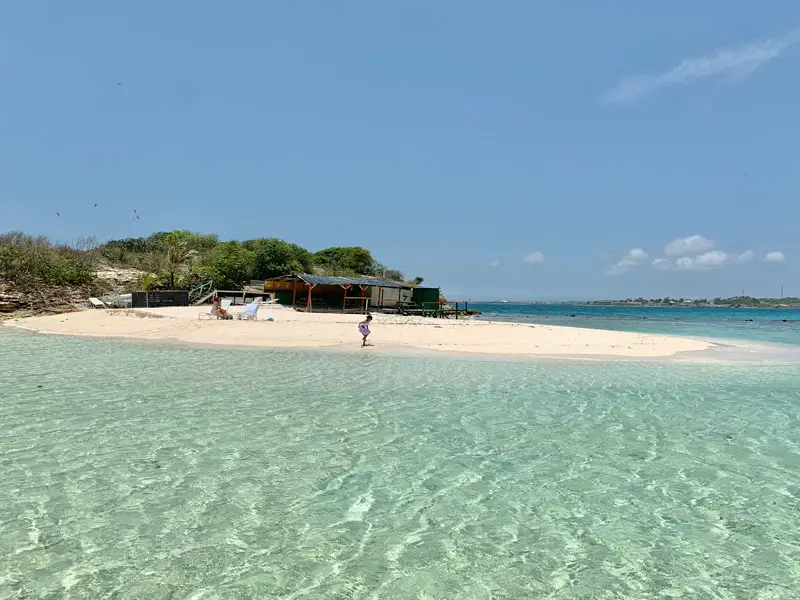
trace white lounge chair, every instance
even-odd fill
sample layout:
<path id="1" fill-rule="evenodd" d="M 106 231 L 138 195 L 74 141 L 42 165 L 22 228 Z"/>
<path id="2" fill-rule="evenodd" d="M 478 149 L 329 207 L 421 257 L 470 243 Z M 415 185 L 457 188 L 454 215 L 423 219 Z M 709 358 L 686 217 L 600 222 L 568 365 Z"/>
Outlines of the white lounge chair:
<path id="1" fill-rule="evenodd" d="M 211 307 L 209 310 L 205 312 L 201 312 L 198 316 L 199 319 L 208 318 L 219 318 L 216 312 Z M 228 311 L 228 310 L 232 303 L 232 299 L 227 298 L 222 300 L 220 306 L 223 310 Z"/>
<path id="2" fill-rule="evenodd" d="M 97 309 L 100 308 L 106 308 L 106 304 L 102 301 L 99 299 L 95 297 L 91 297 L 90 296 L 89 301 L 93 308 Z"/>
<path id="3" fill-rule="evenodd" d="M 236 315 L 239 320 L 257 320 L 257 316 L 259 305 L 256 301 L 251 303 L 247 304 L 241 312 Z"/>
<path id="4" fill-rule="evenodd" d="M 406 324 L 421 324 L 422 322 L 421 318 L 411 315 L 404 315 L 400 313 L 391 314 L 381 313 L 375 313 L 373 316 L 377 323 L 397 325 Z"/>

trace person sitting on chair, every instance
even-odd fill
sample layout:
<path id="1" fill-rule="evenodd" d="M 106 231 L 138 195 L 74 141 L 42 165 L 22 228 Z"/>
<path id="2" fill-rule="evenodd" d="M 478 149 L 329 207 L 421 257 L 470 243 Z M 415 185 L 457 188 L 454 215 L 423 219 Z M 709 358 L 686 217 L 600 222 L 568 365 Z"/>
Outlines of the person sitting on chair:
<path id="1" fill-rule="evenodd" d="M 228 314 L 226 310 L 221 307 L 221 297 L 216 297 L 212 305 L 211 313 L 217 316 L 218 319 L 228 320 Z"/>

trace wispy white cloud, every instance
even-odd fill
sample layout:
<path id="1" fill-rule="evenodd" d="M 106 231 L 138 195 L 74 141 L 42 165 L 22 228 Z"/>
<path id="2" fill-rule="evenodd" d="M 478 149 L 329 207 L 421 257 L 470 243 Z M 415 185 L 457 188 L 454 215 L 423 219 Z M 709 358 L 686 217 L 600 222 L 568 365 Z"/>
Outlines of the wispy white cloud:
<path id="1" fill-rule="evenodd" d="M 720 48 L 706 55 L 684 60 L 674 67 L 664 72 L 656 74 L 645 74 L 624 79 L 603 96 L 604 101 L 615 104 L 631 104 L 665 88 L 685 85 L 693 81 L 709 77 L 726 75 L 741 80 L 750 75 L 766 63 L 779 57 L 789 48 L 800 41 L 800 29 L 796 29 L 786 35 L 764 40 L 751 42 L 738 47 Z"/>
<path id="2" fill-rule="evenodd" d="M 620 275 L 626 272 L 632 268 L 642 264 L 648 259 L 648 255 L 641 247 L 632 249 L 616 262 L 606 273 L 608 275 Z"/>
<path id="3" fill-rule="evenodd" d="M 545 263 L 545 258 L 542 252 L 537 251 L 527 255 L 523 258 L 523 262 L 533 265 L 539 265 Z"/>
<path id="4" fill-rule="evenodd" d="M 678 238 L 672 241 L 665 246 L 664 251 L 665 255 L 671 257 L 694 256 L 712 250 L 716 244 L 712 241 L 700 235 L 695 234 L 684 238 Z"/>
<path id="5" fill-rule="evenodd" d="M 677 270 L 695 270 L 694 262 L 692 258 L 688 257 L 681 257 L 675 261 L 673 268 Z"/>
<path id="6" fill-rule="evenodd" d="M 652 264 L 655 269 L 664 271 L 673 269 L 673 263 L 665 258 L 659 258 L 654 260 Z"/>
<path id="7" fill-rule="evenodd" d="M 683 257 L 675 261 L 679 268 L 693 270 L 709 270 L 721 267 L 729 261 L 729 254 L 718 250 L 713 250 L 693 258 L 689 257 Z"/>
<path id="8" fill-rule="evenodd" d="M 781 263 L 785 261 L 786 257 L 784 253 L 778 251 L 774 251 L 766 254 L 765 259 L 764 257 L 764 262 L 769 263 Z"/>
<path id="9" fill-rule="evenodd" d="M 668 270 L 687 271 L 707 271 L 717 269 L 725 266 L 740 265 L 751 261 L 755 254 L 751 249 L 738 254 L 732 253 L 728 253 L 718 250 L 712 250 L 701 254 L 693 256 L 682 256 L 673 261 L 663 258 L 656 259 L 652 264 L 654 269 L 664 271 Z"/>
<path id="10" fill-rule="evenodd" d="M 500 266 L 500 261 L 496 260 L 492 261 L 491 261 L 488 266 L 492 268 L 496 268 Z"/>
<path id="11" fill-rule="evenodd" d="M 752 262 L 756 257 L 756 253 L 751 249 L 738 252 L 728 252 L 718 249 L 715 241 L 698 234 L 674 239 L 663 247 L 664 255 L 656 258 L 650 264 L 653 269 L 659 271 L 708 271 L 745 265 Z M 620 275 L 634 268 L 647 263 L 649 259 L 647 252 L 641 248 L 633 248 L 621 257 L 606 271 L 607 275 Z M 763 258 L 764 263 L 782 263 L 786 257 L 782 252 L 768 252 Z M 613 257 L 606 254 L 605 258 Z"/>

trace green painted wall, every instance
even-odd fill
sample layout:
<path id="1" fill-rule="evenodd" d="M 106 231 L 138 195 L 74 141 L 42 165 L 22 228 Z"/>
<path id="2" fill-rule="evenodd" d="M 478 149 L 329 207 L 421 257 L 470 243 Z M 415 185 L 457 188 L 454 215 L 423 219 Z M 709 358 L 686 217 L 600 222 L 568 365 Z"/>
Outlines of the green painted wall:
<path id="1" fill-rule="evenodd" d="M 412 297 L 414 303 L 425 308 L 432 309 L 438 304 L 440 293 L 440 288 L 434 288 L 418 287 L 413 289 L 413 293 Z"/>

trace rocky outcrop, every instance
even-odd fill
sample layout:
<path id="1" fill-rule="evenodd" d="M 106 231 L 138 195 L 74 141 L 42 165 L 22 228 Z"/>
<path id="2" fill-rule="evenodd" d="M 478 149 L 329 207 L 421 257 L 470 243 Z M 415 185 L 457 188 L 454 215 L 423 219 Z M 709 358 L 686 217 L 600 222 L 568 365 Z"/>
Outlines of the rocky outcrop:
<path id="1" fill-rule="evenodd" d="M 103 284 L 113 290 L 118 290 L 127 291 L 134 288 L 137 284 L 147 273 L 136 269 L 120 267 L 115 267 L 108 265 L 101 265 L 97 267 L 96 276 L 100 283 Z"/>
<path id="2" fill-rule="evenodd" d="M 0 314 L 4 314 L 13 313 L 24 309 L 27 307 L 27 303 L 22 293 L 8 290 L 4 286 L 0 286 Z"/>
<path id="3" fill-rule="evenodd" d="M 64 286 L 40 284 L 32 277 L 4 278 L 4 273 L 0 273 L 0 317 L 4 318 L 69 311 L 88 306 L 88 298 L 94 296 L 99 297 L 108 292 L 125 292 L 135 288 L 145 273 L 136 269 L 112 266 L 102 262 L 96 266 L 95 279 L 87 286 Z"/>
<path id="4" fill-rule="evenodd" d="M 14 290 L 6 283 L 0 283 L 0 316 L 22 316 L 32 314 L 58 313 L 75 310 L 77 306 L 85 305 L 89 296 L 93 295 L 94 290 L 86 288 L 62 287 L 40 287 L 27 291 Z"/>

